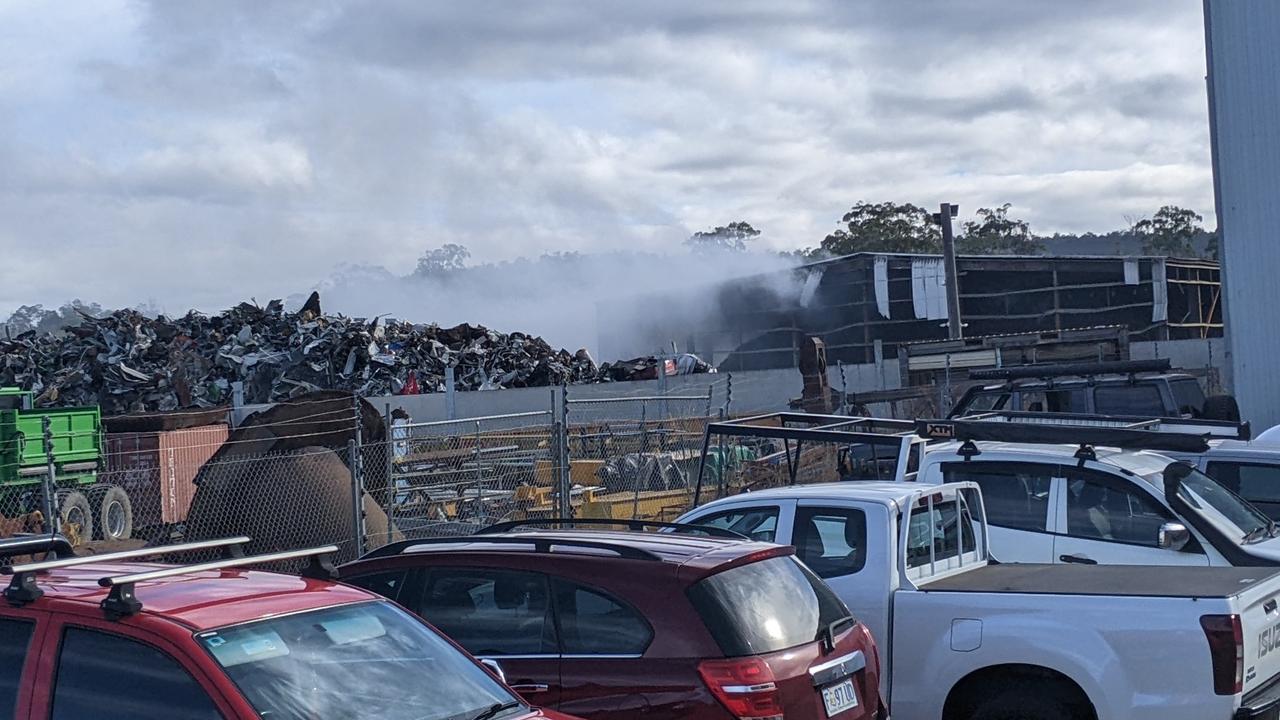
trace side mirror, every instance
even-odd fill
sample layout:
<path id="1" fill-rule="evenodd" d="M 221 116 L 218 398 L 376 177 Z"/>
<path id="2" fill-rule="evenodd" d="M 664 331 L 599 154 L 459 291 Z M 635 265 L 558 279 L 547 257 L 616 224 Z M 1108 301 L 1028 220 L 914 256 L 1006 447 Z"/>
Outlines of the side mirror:
<path id="1" fill-rule="evenodd" d="M 501 680 L 504 685 L 507 681 L 504 672 L 500 664 L 497 660 L 489 658 L 482 658 L 478 661 Z"/>
<path id="2" fill-rule="evenodd" d="M 1190 533 L 1186 526 L 1180 523 L 1167 522 L 1161 525 L 1158 531 L 1157 543 L 1159 548 L 1177 551 L 1182 550 L 1190 540 Z"/>

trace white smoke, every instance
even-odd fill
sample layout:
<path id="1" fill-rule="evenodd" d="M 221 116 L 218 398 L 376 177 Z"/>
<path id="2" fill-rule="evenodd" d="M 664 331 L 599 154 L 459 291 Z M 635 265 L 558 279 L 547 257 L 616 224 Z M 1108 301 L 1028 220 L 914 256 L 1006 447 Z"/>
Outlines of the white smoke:
<path id="1" fill-rule="evenodd" d="M 586 348 L 599 360 L 615 360 L 619 357 L 601 357 L 601 328 L 610 339 L 604 351 L 617 355 L 647 354 L 660 350 L 651 341 L 656 328 L 665 325 L 687 327 L 713 324 L 721 310 L 716 288 L 726 280 L 756 275 L 781 297 L 797 297 L 803 281 L 784 270 L 795 266 L 795 260 L 768 253 L 657 254 L 633 252 L 555 255 L 476 266 L 432 276 L 398 275 L 382 267 L 343 266 L 313 288 L 290 297 L 289 307 L 298 307 L 311 289 L 319 290 L 323 312 L 362 317 L 389 315 L 410 322 L 448 326 L 464 323 L 483 325 L 504 332 L 519 331 L 544 337 L 551 345 L 569 349 Z"/>

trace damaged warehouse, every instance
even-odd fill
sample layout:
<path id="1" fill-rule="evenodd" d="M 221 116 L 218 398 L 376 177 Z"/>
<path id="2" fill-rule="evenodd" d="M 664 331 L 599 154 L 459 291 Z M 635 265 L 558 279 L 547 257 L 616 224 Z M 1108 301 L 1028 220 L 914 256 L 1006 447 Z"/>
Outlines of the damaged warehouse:
<path id="1" fill-rule="evenodd" d="M 804 338 L 815 335 L 825 342 L 828 361 L 856 364 L 897 357 L 901 345 L 948 337 L 945 271 L 940 256 L 861 253 L 800 266 L 794 270 L 724 283 L 710 293 L 690 293 L 690 297 L 640 298 L 628 302 L 654 307 L 648 321 L 624 333 L 602 321 L 599 329 L 602 352 L 613 353 L 679 341 L 685 350 L 708 359 L 723 372 L 796 367 Z M 964 256 L 957 258 L 960 312 L 966 336 L 998 335 L 1120 325 L 1131 341 L 1222 337 L 1223 329 L 1219 265 L 1211 261 L 1157 257 L 1032 257 Z M 612 303 L 601 303 L 599 316 L 610 318 Z M 701 311 L 679 312 L 697 306 Z"/>

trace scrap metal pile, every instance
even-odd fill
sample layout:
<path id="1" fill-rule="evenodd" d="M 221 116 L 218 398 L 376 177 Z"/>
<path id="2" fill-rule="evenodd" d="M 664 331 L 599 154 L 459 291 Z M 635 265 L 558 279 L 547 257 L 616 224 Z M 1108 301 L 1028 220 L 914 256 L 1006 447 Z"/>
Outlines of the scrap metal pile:
<path id="1" fill-rule="evenodd" d="M 278 299 L 262 307 L 248 302 L 212 317 L 193 311 L 180 318 L 150 318 L 134 310 L 121 310 L 100 318 L 85 316 L 82 323 L 55 334 L 26 333 L 12 338 L 0 337 L 0 386 L 18 386 L 36 391 L 38 405 L 100 405 L 107 415 L 229 405 L 233 382 L 243 382 L 245 403 L 268 403 L 323 389 L 354 391 L 364 396 L 444 391 L 445 368 L 453 366 L 457 390 L 480 390 L 615 381 L 656 376 L 659 360 L 648 358 L 597 366 L 586 350 L 555 350 L 539 337 L 518 332 L 504 333 L 465 324 L 450 328 L 381 319 L 369 320 L 322 314 L 315 293 L 299 313 L 286 313 Z M 710 369 L 702 362 L 681 365 L 680 371 L 704 372 Z"/>

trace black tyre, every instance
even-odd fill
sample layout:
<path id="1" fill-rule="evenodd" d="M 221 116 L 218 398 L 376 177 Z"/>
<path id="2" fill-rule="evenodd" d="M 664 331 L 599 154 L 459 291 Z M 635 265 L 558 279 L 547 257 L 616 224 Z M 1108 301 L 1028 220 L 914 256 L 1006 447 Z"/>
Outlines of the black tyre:
<path id="1" fill-rule="evenodd" d="M 91 506 L 86 496 L 77 490 L 58 490 L 56 496 L 57 512 L 61 520 L 63 534 L 74 540 L 79 544 L 92 539 L 94 529 L 93 514 Z"/>
<path id="2" fill-rule="evenodd" d="M 96 539 L 116 541 L 131 539 L 132 535 L 132 511 L 131 502 L 126 492 L 120 486 L 103 484 L 90 487 L 87 494 L 93 514 Z"/>
<path id="3" fill-rule="evenodd" d="M 1039 694 L 1019 690 L 1005 692 L 979 703 L 970 716 L 970 720 L 1073 720 L 1073 715 L 1068 707 L 1055 698 L 1052 693 Z"/>
<path id="4" fill-rule="evenodd" d="M 1205 399 L 1201 415 L 1204 419 L 1240 422 L 1240 414 L 1238 404 L 1235 398 L 1230 395 L 1213 395 Z"/>

